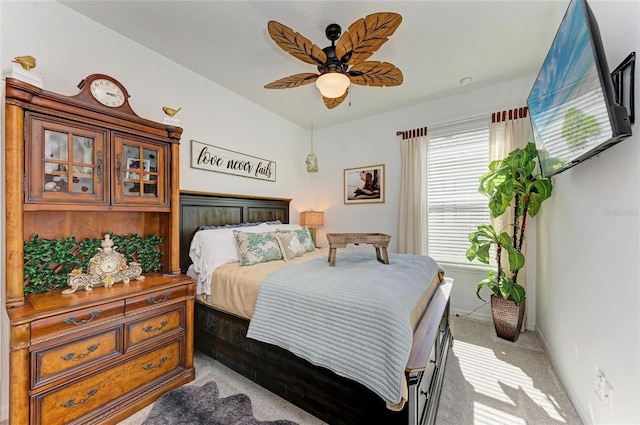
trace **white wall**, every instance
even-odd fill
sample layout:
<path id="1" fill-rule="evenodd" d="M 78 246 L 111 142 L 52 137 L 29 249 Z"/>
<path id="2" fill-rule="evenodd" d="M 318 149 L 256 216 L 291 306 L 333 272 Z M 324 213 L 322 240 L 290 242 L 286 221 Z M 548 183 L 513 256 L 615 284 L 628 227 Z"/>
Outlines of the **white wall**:
<path id="1" fill-rule="evenodd" d="M 633 136 L 599 155 L 553 178 L 554 192 L 552 199 L 543 206 L 538 222 L 538 252 L 537 325 L 548 352 L 579 413 L 587 423 L 610 424 L 640 424 L 640 211 L 640 126 L 636 122 Z M 640 1 L 624 2 L 589 2 L 599 24 L 610 69 L 614 68 L 632 51 L 640 52 L 640 32 L 638 25 Z M 594 374 L 596 366 L 601 368 L 614 390 L 613 411 L 599 401 L 594 394 Z M 638 117 L 640 91 L 636 70 L 636 121 Z"/>

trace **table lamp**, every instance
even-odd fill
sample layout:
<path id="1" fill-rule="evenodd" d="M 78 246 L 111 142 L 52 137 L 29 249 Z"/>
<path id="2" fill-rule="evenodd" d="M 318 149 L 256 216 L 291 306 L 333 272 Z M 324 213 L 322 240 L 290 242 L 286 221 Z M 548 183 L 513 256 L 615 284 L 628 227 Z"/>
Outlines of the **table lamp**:
<path id="1" fill-rule="evenodd" d="M 309 228 L 312 239 L 315 247 L 316 245 L 316 228 L 323 226 L 324 222 L 324 213 L 317 211 L 305 211 L 300 213 L 300 222 L 301 226 Z"/>

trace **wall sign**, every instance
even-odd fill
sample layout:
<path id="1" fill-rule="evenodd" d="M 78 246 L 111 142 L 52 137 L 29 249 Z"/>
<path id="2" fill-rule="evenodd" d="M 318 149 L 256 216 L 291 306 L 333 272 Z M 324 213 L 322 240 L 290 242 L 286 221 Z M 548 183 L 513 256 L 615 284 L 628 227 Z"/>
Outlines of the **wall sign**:
<path id="1" fill-rule="evenodd" d="M 191 140 L 191 167 L 205 170 L 276 182 L 276 162 L 244 154 Z"/>

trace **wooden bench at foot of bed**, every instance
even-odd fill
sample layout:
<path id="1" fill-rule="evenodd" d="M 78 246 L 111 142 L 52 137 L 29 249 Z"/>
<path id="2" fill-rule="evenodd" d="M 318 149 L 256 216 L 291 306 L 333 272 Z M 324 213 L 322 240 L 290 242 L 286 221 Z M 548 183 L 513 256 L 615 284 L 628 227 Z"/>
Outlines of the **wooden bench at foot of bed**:
<path id="1" fill-rule="evenodd" d="M 448 352 L 453 341 L 449 325 L 449 297 L 453 283 L 452 279 L 446 278 L 436 291 L 425 313 L 414 334 L 414 342 L 406 373 L 409 390 L 409 401 L 399 413 L 388 409 L 380 397 L 359 383 L 339 376 L 327 369 L 316 366 L 279 347 L 246 338 L 248 321 L 196 302 L 195 313 L 195 347 L 225 365 L 331 425 L 357 425 L 371 423 L 414 425 L 434 424 L 435 420 Z"/>

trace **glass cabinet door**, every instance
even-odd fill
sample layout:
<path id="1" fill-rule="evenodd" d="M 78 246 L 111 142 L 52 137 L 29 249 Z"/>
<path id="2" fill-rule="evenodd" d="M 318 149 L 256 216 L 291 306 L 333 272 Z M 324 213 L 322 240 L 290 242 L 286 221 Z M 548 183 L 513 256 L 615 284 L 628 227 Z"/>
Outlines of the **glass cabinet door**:
<path id="1" fill-rule="evenodd" d="M 29 122 L 33 143 L 28 144 L 26 167 L 30 176 L 26 202 L 76 202 L 107 203 L 106 188 L 104 184 L 105 172 L 105 132 L 88 128 L 77 128 L 32 117 Z"/>
<path id="2" fill-rule="evenodd" d="M 142 140 L 116 135 L 115 140 L 115 191 L 113 204 L 168 205 L 166 170 L 165 162 L 167 157 L 167 149 L 166 145 L 155 144 L 147 140 Z"/>

